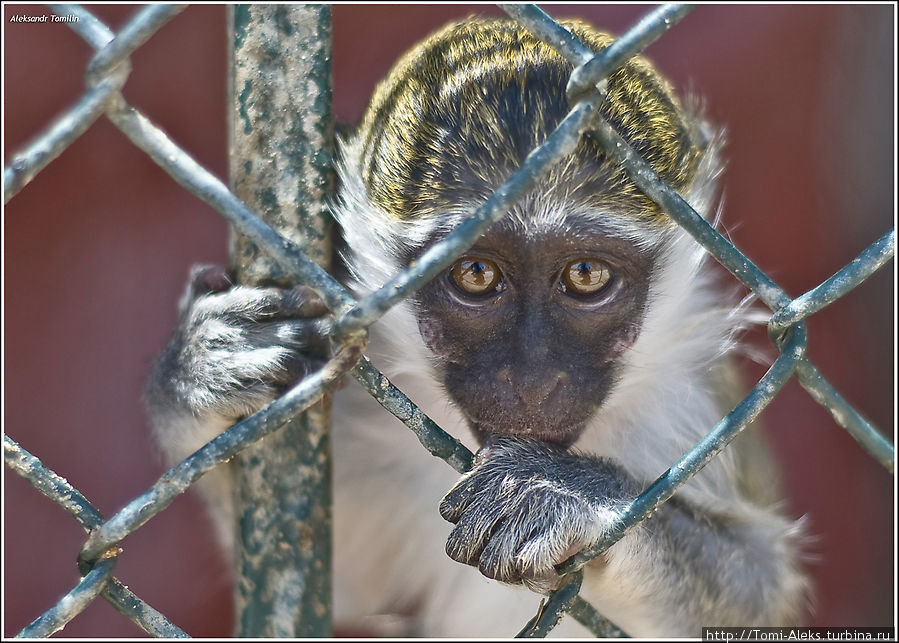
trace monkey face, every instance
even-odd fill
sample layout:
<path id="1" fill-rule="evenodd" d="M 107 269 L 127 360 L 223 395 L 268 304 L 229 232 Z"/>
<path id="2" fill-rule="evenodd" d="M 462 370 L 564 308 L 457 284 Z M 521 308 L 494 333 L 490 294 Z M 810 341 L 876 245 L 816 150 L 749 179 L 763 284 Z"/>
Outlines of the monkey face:
<path id="1" fill-rule="evenodd" d="M 640 329 L 654 254 L 607 233 L 595 219 L 576 222 L 577 236 L 563 233 L 569 226 L 554 226 L 545 230 L 525 230 L 511 222 L 499 222 L 447 271 L 424 288 L 417 300 L 417 315 L 423 339 L 434 355 L 447 390 L 467 418 L 474 433 L 482 442 L 494 435 L 527 437 L 567 446 L 574 443 L 613 385 L 620 356 L 634 343 Z"/>
<path id="2" fill-rule="evenodd" d="M 661 247 L 674 224 L 589 137 L 582 137 L 576 149 L 542 176 L 540 185 L 514 207 L 507 220 L 494 225 L 455 265 L 421 291 L 416 300 L 418 325 L 448 392 L 482 441 L 495 434 L 528 437 L 568 446 L 575 441 L 614 385 L 621 357 L 639 334 L 654 260 L 652 249 Z M 469 215 L 520 166 L 530 151 L 549 136 L 570 110 L 565 88 L 572 65 L 514 21 L 488 21 L 450 26 L 405 56 L 377 89 L 349 155 L 358 171 L 344 171 L 350 194 L 363 193 L 352 208 L 365 214 L 366 226 L 343 226 L 353 237 L 356 274 L 385 273 L 379 254 L 407 262 Z M 682 109 L 668 86 L 644 59 L 634 58 L 610 75 L 600 113 L 674 188 L 689 191 L 707 143 L 693 114 Z M 597 52 L 613 39 L 580 23 L 565 23 Z"/>

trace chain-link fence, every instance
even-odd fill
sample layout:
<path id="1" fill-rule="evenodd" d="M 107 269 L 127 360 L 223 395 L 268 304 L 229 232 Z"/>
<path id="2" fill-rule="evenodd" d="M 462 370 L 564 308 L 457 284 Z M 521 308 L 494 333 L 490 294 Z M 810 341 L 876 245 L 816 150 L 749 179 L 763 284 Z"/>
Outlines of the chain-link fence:
<path id="1" fill-rule="evenodd" d="M 604 94 L 603 78 L 678 22 L 689 9 L 672 4 L 651 12 L 611 47 L 596 56 L 535 6 L 509 5 L 502 7 L 547 43 L 553 44 L 575 67 L 569 94 L 576 98 L 568 117 L 507 182 L 465 223 L 408 269 L 365 300 L 358 303 L 293 244 L 283 241 L 222 183 L 206 171 L 139 112 L 129 106 L 120 93 L 129 73 L 129 56 L 184 7 L 163 4 L 142 9 L 115 34 L 85 9 L 74 5 L 48 5 L 56 14 L 77 17 L 66 24 L 98 50 L 87 69 L 87 90 L 78 104 L 55 122 L 9 164 L 4 173 L 4 201 L 10 199 L 103 114 L 183 186 L 221 212 L 234 226 L 273 256 L 288 275 L 319 290 L 338 319 L 334 335 L 343 342 L 329 363 L 261 412 L 240 423 L 165 474 L 157 483 L 107 521 L 80 493 L 5 435 L 5 463 L 66 509 L 90 535 L 79 556 L 81 582 L 58 603 L 21 632 L 25 636 L 45 636 L 57 631 L 100 595 L 151 635 L 184 636 L 183 632 L 133 594 L 112 575 L 119 555 L 118 543 L 163 509 L 203 474 L 231 458 L 315 402 L 350 370 L 381 404 L 415 431 L 424 447 L 460 472 L 470 469 L 473 454 L 434 424 L 362 356 L 365 329 L 394 305 L 403 300 L 444 269 L 539 180 L 543 172 L 571 150 L 581 135 L 592 135 L 610 156 L 619 159 L 637 185 L 773 311 L 768 332 L 780 355 L 747 397 L 678 462 L 624 509 L 608 537 L 565 563 L 563 570 L 572 572 L 571 582 L 553 594 L 534 622 L 524 628 L 523 635 L 545 635 L 566 612 L 599 634 L 613 635 L 616 630 L 576 595 L 580 582 L 579 568 L 612 544 L 669 497 L 758 415 L 793 376 L 878 462 L 893 472 L 893 448 L 871 424 L 848 404 L 807 358 L 805 319 L 853 289 L 894 256 L 894 231 L 889 232 L 819 286 L 794 299 L 700 217 L 636 155 L 609 125 L 595 122 L 594 113 Z"/>

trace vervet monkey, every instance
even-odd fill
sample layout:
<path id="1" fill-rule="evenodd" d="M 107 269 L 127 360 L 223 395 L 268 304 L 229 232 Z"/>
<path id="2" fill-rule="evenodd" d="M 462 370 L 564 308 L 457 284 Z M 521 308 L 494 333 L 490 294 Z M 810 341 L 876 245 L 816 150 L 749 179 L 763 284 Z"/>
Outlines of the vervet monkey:
<path id="1" fill-rule="evenodd" d="M 367 354 L 387 375 L 445 429 L 479 450 L 474 470 L 461 477 L 421 449 L 414 436 L 353 382 L 336 395 L 333 420 L 336 625 L 425 636 L 512 636 L 535 613 L 537 592 L 548 592 L 560 582 L 554 566 L 602 536 L 618 510 L 675 462 L 725 414 L 736 400 L 728 357 L 750 314 L 718 288 L 704 265 L 704 252 L 586 136 L 577 148 L 441 275 L 373 326 Z M 514 21 L 473 19 L 446 27 L 405 54 L 377 88 L 357 133 L 341 142 L 340 191 L 333 212 L 343 234 L 347 286 L 360 297 L 372 292 L 471 214 L 551 132 L 571 108 L 564 92 L 572 66 Z M 763 448 L 746 432 L 658 510 L 585 568 L 581 595 L 631 636 L 699 636 L 702 626 L 796 624 L 807 587 L 799 566 L 801 528 L 781 513 Z M 181 459 L 236 421 L 257 410 L 321 362 L 327 341 L 324 305 L 309 289 L 223 288 L 223 269 L 196 269 L 181 307 L 179 326 L 149 379 L 148 400 L 156 432 L 172 463 Z M 720 137 L 678 98 L 647 61 L 637 56 L 611 75 L 601 115 L 705 217 L 715 209 Z M 200 482 L 227 546 L 233 529 L 230 471 L 220 466 Z M 599 51 L 613 39 L 582 22 L 564 24 L 591 49 Z M 569 617 L 554 633 L 587 634 Z"/>

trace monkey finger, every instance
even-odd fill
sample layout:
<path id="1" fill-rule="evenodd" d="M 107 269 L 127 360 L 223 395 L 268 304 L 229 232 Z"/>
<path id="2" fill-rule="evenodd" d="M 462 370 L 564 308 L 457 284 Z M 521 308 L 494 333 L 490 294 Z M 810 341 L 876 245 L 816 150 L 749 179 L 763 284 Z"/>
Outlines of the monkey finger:
<path id="1" fill-rule="evenodd" d="M 289 289 L 267 288 L 258 289 L 254 288 L 238 287 L 234 288 L 231 292 L 237 292 L 246 297 L 245 303 L 235 308 L 232 312 L 244 315 L 248 318 L 257 321 L 262 321 L 282 319 L 320 317 L 328 312 L 322 301 L 314 291 L 307 287 L 302 286 Z"/>
<path id="2" fill-rule="evenodd" d="M 446 542 L 445 550 L 448 556 L 458 562 L 468 565 L 478 566 L 480 555 L 489 534 L 470 522 L 462 522 L 453 529 Z"/>
<path id="3" fill-rule="evenodd" d="M 328 336 L 331 325 L 329 320 L 321 319 L 288 319 L 277 321 L 270 321 L 246 327 L 241 332 L 244 341 L 251 346 L 281 346 L 300 353 L 307 354 L 311 357 L 322 358 L 327 357 L 329 345 Z"/>
<path id="4" fill-rule="evenodd" d="M 558 588 L 562 583 L 563 578 L 553 571 L 548 571 L 531 576 L 527 575 L 522 576 L 521 581 L 528 589 L 536 593 L 546 595 Z"/>
<path id="5" fill-rule="evenodd" d="M 501 528 L 506 517 L 507 507 L 499 503 L 489 502 L 481 496 L 480 501 L 470 505 L 461 515 L 448 538 L 446 548 L 447 554 L 453 559 L 470 565 L 477 566 L 482 551 L 495 532 Z"/>
<path id="6" fill-rule="evenodd" d="M 253 328 L 251 332 L 257 336 L 254 341 L 258 342 L 257 351 L 277 350 L 277 356 L 268 369 L 249 373 L 251 378 L 255 377 L 272 384 L 280 391 L 292 386 L 305 377 L 321 368 L 327 359 L 329 351 L 327 336 L 323 336 L 315 327 L 314 320 L 288 320 L 290 321 L 265 324 Z"/>
<path id="7" fill-rule="evenodd" d="M 275 387 L 268 383 L 258 381 L 244 384 L 241 388 L 239 395 L 222 395 L 211 401 L 207 408 L 222 417 L 228 419 L 230 423 L 251 415 L 275 399 L 278 393 Z"/>
<path id="8" fill-rule="evenodd" d="M 307 286 L 300 285 L 289 289 L 268 288 L 258 289 L 245 288 L 241 287 L 241 290 L 247 291 L 255 297 L 253 307 L 248 308 L 247 312 L 252 315 L 256 315 L 260 320 L 298 318 L 314 318 L 321 317 L 327 314 L 328 310 L 324 302 L 316 292 Z"/>
<path id="9" fill-rule="evenodd" d="M 562 581 L 562 577 L 556 572 L 554 564 L 567 558 L 569 554 L 558 555 L 554 553 L 559 550 L 558 541 L 554 545 L 550 541 L 551 537 L 545 533 L 541 537 L 528 539 L 516 553 L 515 557 L 521 577 L 521 581 L 529 590 L 542 594 L 547 594 L 551 591 L 558 588 Z"/>
<path id="10" fill-rule="evenodd" d="M 194 299 L 203 294 L 227 291 L 233 284 L 232 276 L 226 267 L 216 264 L 198 264 L 191 267 L 188 282 L 188 299 Z"/>
<path id="11" fill-rule="evenodd" d="M 321 369 L 327 361 L 325 358 L 317 359 L 304 356 L 299 358 L 289 360 L 285 366 L 285 375 L 284 382 L 281 387 L 281 391 L 293 386 L 301 380 L 313 373 Z"/>
<path id="12" fill-rule="evenodd" d="M 190 305 L 188 312 L 190 316 L 190 323 L 197 324 L 210 319 L 220 320 L 229 325 L 246 326 L 268 321 L 296 318 L 315 318 L 324 315 L 327 311 L 322 301 L 314 292 L 307 288 L 284 289 L 270 288 L 254 288 L 242 286 L 236 286 L 226 291 L 200 294 Z"/>
<path id="13" fill-rule="evenodd" d="M 318 317 L 327 315 L 329 311 L 323 299 L 310 287 L 303 285 L 298 285 L 289 291 L 290 295 L 291 301 L 295 302 L 295 308 L 296 316 L 303 317 Z"/>
<path id="14" fill-rule="evenodd" d="M 461 479 L 444 497 L 439 504 L 439 513 L 446 520 L 453 523 L 458 522 L 462 514 L 470 505 L 478 488 L 471 474 L 469 474 Z"/>
<path id="15" fill-rule="evenodd" d="M 531 537 L 533 529 L 528 523 L 527 516 L 519 515 L 505 521 L 502 526 L 495 530 L 481 553 L 478 568 L 483 575 L 507 583 L 517 584 L 522 582 L 522 574 L 521 565 L 516 555 L 522 541 Z"/>

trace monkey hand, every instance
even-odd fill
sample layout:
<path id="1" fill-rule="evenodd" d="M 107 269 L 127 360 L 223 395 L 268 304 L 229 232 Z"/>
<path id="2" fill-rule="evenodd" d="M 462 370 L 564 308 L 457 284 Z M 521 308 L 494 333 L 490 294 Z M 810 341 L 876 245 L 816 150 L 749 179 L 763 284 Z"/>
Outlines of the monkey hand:
<path id="1" fill-rule="evenodd" d="M 327 356 L 327 308 L 311 289 L 301 286 L 292 289 L 232 287 L 225 269 L 217 266 L 197 266 L 192 269 L 189 284 L 181 302 L 177 329 L 153 369 L 146 389 L 151 413 L 180 413 L 201 422 L 213 419 L 229 424 L 256 411 L 275 398 L 281 390 L 317 368 Z"/>
<path id="2" fill-rule="evenodd" d="M 604 459 L 574 454 L 558 446 L 536 441 L 501 438 L 488 443 L 477 455 L 474 466 L 442 500 L 439 509 L 442 517 L 456 525 L 448 538 L 446 551 L 453 560 L 478 567 L 485 576 L 507 583 L 523 583 L 535 592 L 546 593 L 557 587 L 560 578 L 553 567 L 603 536 L 616 515 L 615 511 L 639 492 L 636 483 L 619 467 Z"/>

